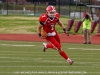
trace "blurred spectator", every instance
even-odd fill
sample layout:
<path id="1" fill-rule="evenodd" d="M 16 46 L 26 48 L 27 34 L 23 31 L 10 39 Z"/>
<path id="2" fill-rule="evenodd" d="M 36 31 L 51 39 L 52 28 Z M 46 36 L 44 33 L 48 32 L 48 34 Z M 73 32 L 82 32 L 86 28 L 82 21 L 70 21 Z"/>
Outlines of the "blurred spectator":
<path id="1" fill-rule="evenodd" d="M 90 13 L 85 13 L 87 14 L 83 17 L 82 22 L 83 20 L 83 31 L 84 39 L 84 43 L 82 44 L 91 44 L 91 25 L 92 19 L 89 14 Z"/>

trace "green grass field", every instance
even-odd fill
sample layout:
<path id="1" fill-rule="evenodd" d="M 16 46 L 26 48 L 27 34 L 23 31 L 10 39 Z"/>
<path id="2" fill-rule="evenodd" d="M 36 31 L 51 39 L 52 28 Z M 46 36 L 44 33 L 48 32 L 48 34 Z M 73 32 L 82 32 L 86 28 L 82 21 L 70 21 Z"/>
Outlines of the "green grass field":
<path id="1" fill-rule="evenodd" d="M 31 34 L 35 33 L 36 35 L 37 31 L 37 25 L 39 24 L 39 20 L 38 22 L 39 17 L 37 16 L 0 16 L 0 34 L 17 34 L 15 33 L 20 34 Z M 69 18 L 67 17 L 61 17 L 60 19 L 65 26 L 66 27 L 67 27 Z M 63 31 L 59 25 L 56 25 L 56 28 L 59 33 L 63 33 Z M 75 21 L 74 23 L 70 31 L 68 32 L 71 34 L 75 33 L 74 32 Z M 99 25 L 97 25 L 93 33 L 91 34 L 97 34 L 98 26 Z M 81 26 L 78 32 L 78 33 L 75 34 L 82 34 L 82 26 Z M 76 20 L 74 21 L 78 20 L 80 19 L 74 19 Z"/>
<path id="2" fill-rule="evenodd" d="M 69 56 L 70 58 L 74 60 L 74 64 L 73 65 L 69 65 L 58 53 L 56 50 L 50 49 L 49 49 L 45 52 L 42 51 L 42 42 L 36 42 L 14 41 L 0 41 L 0 75 L 100 75 L 100 46 L 98 45 L 94 45 L 74 44 L 62 43 L 62 46 L 65 51 Z"/>

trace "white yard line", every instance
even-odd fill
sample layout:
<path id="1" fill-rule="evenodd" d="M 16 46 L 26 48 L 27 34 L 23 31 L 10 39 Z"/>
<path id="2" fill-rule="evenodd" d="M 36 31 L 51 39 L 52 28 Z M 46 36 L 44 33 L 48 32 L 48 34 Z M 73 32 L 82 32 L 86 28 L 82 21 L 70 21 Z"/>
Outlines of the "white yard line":
<path id="1" fill-rule="evenodd" d="M 4 53 L 8 53 L 6 52 L 11 53 L 17 54 L 18 52 L 19 54 L 24 53 L 28 54 L 37 53 L 44 53 L 42 50 L 34 52 L 29 52 L 17 51 L 9 51 L 11 50 L 7 51 L 9 50 L 5 51 L 1 51 L 0 49 L 0 53 L 3 52 L 2 55 Z M 100 54 L 100 53 L 81 53 L 84 54 L 91 54 L 89 55 L 93 54 L 91 55 L 99 54 Z M 74 55 L 80 54 L 78 53 L 70 53 Z M 49 53 L 54 53 L 54 51 L 50 52 L 52 51 L 48 52 Z M 56 55 L 58 52 L 55 52 Z M 67 51 L 66 50 L 66 52 L 67 52 Z M 54 55 L 53 54 L 53 56 L 54 56 Z"/>
<path id="2" fill-rule="evenodd" d="M 100 49 L 96 49 L 88 48 L 67 48 L 71 50 L 77 49 L 80 50 L 100 50 Z"/>
<path id="3" fill-rule="evenodd" d="M 36 46 L 34 45 L 18 45 L 6 44 L 0 44 L 0 45 L 5 46 Z"/>
<path id="4" fill-rule="evenodd" d="M 28 53 L 23 53 L 23 55 L 27 55 L 31 56 L 31 55 L 35 56 L 39 56 L 41 57 L 44 56 L 48 56 L 46 55 L 40 55 L 34 54 L 30 53 L 32 54 Z M 1 55 L 5 55 L 9 56 L 13 55 L 16 56 L 17 55 L 21 55 L 22 57 L 22 53 L 17 54 L 19 53 L 13 54 L 4 53 L 0 54 Z M 57 57 L 61 55 L 58 54 L 54 55 L 49 55 L 51 54 L 47 55 L 50 57 L 55 57 L 53 56 Z M 73 55 L 70 56 L 81 56 L 79 55 L 71 54 Z M 92 55 L 85 55 L 87 56 L 94 56 Z M 84 56 L 84 55 L 80 55 L 82 56 Z"/>
<path id="5" fill-rule="evenodd" d="M 62 58 L 37 58 L 33 59 L 35 58 L 32 59 L 32 57 L 27 58 L 23 57 L 12 57 L 6 56 L 8 57 L 0 57 L 0 59 L 4 58 L 2 59 L 18 59 L 27 60 L 31 60 L 29 59 L 34 60 L 38 59 L 45 60 L 49 60 L 47 59 L 51 60 L 55 60 L 54 59 L 58 60 L 61 59 L 62 61 Z M 87 58 L 81 58 L 84 59 L 89 60 L 93 59 L 95 61 L 100 60 L 100 59 Z M 74 60 L 78 59 L 82 59 L 80 58 L 73 58 Z M 0 61 L 0 63 L 1 62 L 3 61 Z"/>
<path id="6" fill-rule="evenodd" d="M 42 67 L 49 68 L 62 67 L 66 67 L 64 68 L 69 67 L 71 67 L 69 66 L 0 66 L 0 68 L 24 68 L 22 67 L 27 68 L 35 68 L 33 67 L 37 68 L 40 67 L 41 68 Z M 81 67 L 92 67 L 92 68 L 96 66 L 71 66 L 72 67 L 78 67 L 76 68 Z M 98 68 L 100 68 L 99 66 Z M 66 62 L 66 64 L 67 64 L 67 63 Z"/>
<path id="7" fill-rule="evenodd" d="M 0 61 L 1 62 L 7 63 L 8 62 L 14 62 L 12 63 L 16 62 L 14 63 L 19 62 L 31 62 L 35 63 L 36 62 L 40 62 L 53 63 L 66 63 L 67 65 L 67 61 L 63 61 L 55 60 L 50 61 L 52 60 L 42 60 L 41 58 L 35 59 L 28 59 L 30 60 L 20 58 L 20 60 L 16 60 L 10 61 L 8 60 L 7 62 L 6 60 Z M 87 64 L 96 65 L 100 64 L 100 62 L 85 62 L 79 61 L 81 62 L 75 61 L 75 64 Z M 93 67 L 92 65 L 91 67 Z"/>
<path id="8" fill-rule="evenodd" d="M 41 48 L 41 50 L 33 52 L 29 51 L 30 52 L 20 51 L 12 51 L 14 50 L 10 51 L 11 50 L 7 51 L 9 50 L 3 51 L 4 50 L 1 51 L 0 49 L 0 52 L 7 53 L 7 52 L 10 53 L 15 53 L 13 54 L 20 53 L 24 53 L 28 54 L 31 53 L 29 54 L 36 53 L 41 53 L 39 54 L 44 53 L 42 50 Z M 53 50 L 52 52 L 48 52 L 50 53 L 54 53 Z M 57 51 L 57 53 L 58 53 L 58 52 Z"/>
<path id="9" fill-rule="evenodd" d="M 13 55 L 21 55 L 22 56 L 21 52 L 20 54 L 17 53 L 15 54 L 11 54 L 5 53 L 7 54 L 3 53 L 1 54 L 0 55 L 9 55 L 7 56 Z M 40 55 L 34 54 L 30 53 L 32 54 L 28 53 L 26 54 L 22 54 L 24 55 L 28 55 L 39 56 L 48 56 L 46 55 Z M 47 55 L 52 57 L 56 56 L 59 56 L 59 54 L 57 55 Z"/>
<path id="10" fill-rule="evenodd" d="M 36 46 L 34 45 L 11 45 L 14 46 Z"/>

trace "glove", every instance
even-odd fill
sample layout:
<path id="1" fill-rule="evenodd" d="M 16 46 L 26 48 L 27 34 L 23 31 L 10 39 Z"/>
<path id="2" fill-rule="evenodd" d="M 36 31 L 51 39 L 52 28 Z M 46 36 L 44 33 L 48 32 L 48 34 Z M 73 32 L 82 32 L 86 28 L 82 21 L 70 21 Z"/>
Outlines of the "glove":
<path id="1" fill-rule="evenodd" d="M 69 36 L 69 34 L 66 29 L 67 28 L 63 28 L 64 33 L 68 35 L 66 36 Z"/>
<path id="2" fill-rule="evenodd" d="M 43 30 L 41 30 L 41 33 L 38 33 L 38 36 L 43 39 L 45 39 L 47 37 L 47 33 Z"/>
<path id="3" fill-rule="evenodd" d="M 41 37 L 41 33 L 39 33 L 38 36 Z"/>

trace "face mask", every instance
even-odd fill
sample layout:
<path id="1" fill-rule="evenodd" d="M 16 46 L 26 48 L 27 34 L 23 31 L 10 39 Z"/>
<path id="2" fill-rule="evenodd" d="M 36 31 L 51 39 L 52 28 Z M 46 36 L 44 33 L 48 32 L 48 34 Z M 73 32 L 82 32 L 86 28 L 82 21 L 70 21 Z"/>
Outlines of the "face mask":
<path id="1" fill-rule="evenodd" d="M 50 18 L 54 18 L 55 14 L 55 12 L 49 12 L 48 15 Z"/>

